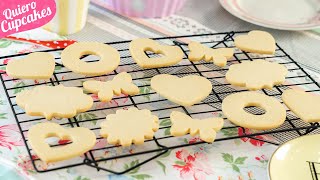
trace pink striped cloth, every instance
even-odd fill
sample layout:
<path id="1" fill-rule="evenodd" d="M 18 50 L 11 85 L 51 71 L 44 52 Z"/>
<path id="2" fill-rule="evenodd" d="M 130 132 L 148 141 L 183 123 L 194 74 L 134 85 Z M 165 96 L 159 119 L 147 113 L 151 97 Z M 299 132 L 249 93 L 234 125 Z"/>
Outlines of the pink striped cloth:
<path id="1" fill-rule="evenodd" d="M 98 1 L 99 4 L 103 4 L 113 10 L 121 14 L 128 16 L 135 17 L 154 18 L 168 16 L 175 13 L 176 12 L 182 8 L 186 0 L 93 0 L 96 2 Z"/>

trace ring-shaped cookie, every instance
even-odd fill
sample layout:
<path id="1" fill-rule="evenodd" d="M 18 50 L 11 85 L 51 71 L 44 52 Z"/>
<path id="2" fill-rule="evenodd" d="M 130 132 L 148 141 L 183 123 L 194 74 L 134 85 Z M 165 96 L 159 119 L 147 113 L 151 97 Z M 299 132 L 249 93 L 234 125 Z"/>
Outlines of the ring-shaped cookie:
<path id="1" fill-rule="evenodd" d="M 96 75 L 102 75 L 111 72 L 117 68 L 120 62 L 120 56 L 118 51 L 114 48 L 108 45 L 102 43 L 94 42 L 78 42 L 80 43 L 75 43 L 69 46 L 62 51 L 61 56 L 61 60 L 64 66 L 76 73 L 95 76 Z M 80 60 L 80 57 L 87 54 L 100 56 L 100 60 L 96 62 L 87 62 Z"/>
<path id="2" fill-rule="evenodd" d="M 222 106 L 222 110 L 225 116 L 233 123 L 242 127 L 259 130 L 265 130 L 274 128 L 278 127 L 283 124 L 286 118 L 286 111 L 283 105 L 276 99 L 260 93 L 254 92 L 243 92 L 232 94 L 226 97 L 223 101 Z M 265 114 L 259 115 L 255 115 L 247 112 L 243 109 L 250 106 L 260 107 L 265 110 Z"/>

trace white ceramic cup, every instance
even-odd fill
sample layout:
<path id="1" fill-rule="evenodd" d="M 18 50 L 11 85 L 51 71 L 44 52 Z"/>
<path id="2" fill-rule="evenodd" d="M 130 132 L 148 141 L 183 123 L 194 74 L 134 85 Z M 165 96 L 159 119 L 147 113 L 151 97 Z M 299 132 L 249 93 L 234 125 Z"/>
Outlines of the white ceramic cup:
<path id="1" fill-rule="evenodd" d="M 61 35 L 65 35 L 72 34 L 78 32 L 84 28 L 86 21 L 88 10 L 88 8 L 90 0 L 55 0 L 56 2 L 56 6 L 57 8 L 55 17 L 47 24 L 44 27 L 44 29 L 57 33 Z"/>

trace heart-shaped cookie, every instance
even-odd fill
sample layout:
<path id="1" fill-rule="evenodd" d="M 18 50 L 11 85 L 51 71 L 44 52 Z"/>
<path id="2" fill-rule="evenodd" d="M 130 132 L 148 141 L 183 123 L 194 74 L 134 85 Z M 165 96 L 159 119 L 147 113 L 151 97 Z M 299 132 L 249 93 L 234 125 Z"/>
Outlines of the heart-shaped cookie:
<path id="1" fill-rule="evenodd" d="M 33 79 L 49 79 L 52 75 L 54 71 L 55 65 L 55 63 L 54 56 L 49 53 L 43 52 L 36 52 L 28 55 L 24 58 L 22 59 L 9 61 L 9 62 L 6 67 L 6 71 L 8 75 L 14 78 Z"/>
<path id="2" fill-rule="evenodd" d="M 275 52 L 276 47 L 275 40 L 272 35 L 267 32 L 254 30 L 249 32 L 248 35 L 240 35 L 236 37 L 235 36 L 234 42 L 236 47 L 244 51 L 249 52 L 263 54 L 274 54 Z"/>
<path id="3" fill-rule="evenodd" d="M 170 66 L 176 64 L 182 60 L 184 54 L 180 48 L 176 46 L 162 45 L 153 40 L 144 38 L 140 38 L 138 39 L 132 40 L 130 44 L 130 51 L 131 55 L 134 60 L 140 67 L 145 68 L 156 68 Z M 162 56 L 160 57 L 150 58 L 146 55 L 145 51 L 151 51 L 157 54 L 161 54 Z"/>
<path id="4" fill-rule="evenodd" d="M 210 93 L 212 89 L 212 85 L 210 81 L 203 77 L 195 75 L 191 75 L 180 78 L 179 77 L 167 74 L 155 75 L 151 80 L 151 88 L 157 92 L 157 93 L 171 101 L 183 106 L 191 106 L 201 101 L 207 97 Z"/>
<path id="5" fill-rule="evenodd" d="M 311 94 L 300 90 L 290 89 L 285 91 L 284 91 L 282 95 L 282 99 L 283 101 L 289 109 L 305 122 L 319 122 L 320 120 L 320 97 L 319 95 Z"/>
<path id="6" fill-rule="evenodd" d="M 74 128 L 66 129 L 59 125 L 60 124 L 45 122 L 47 123 L 40 123 L 33 126 L 29 129 L 28 136 L 29 142 L 33 150 L 36 154 L 42 161 L 49 162 L 54 162 L 69 159 L 83 154 L 92 148 L 96 143 L 96 137 L 94 133 L 88 129 L 83 127 L 78 127 Z M 73 143 L 61 146 L 50 147 L 45 141 L 49 137 L 57 137 L 63 140 L 71 140 Z"/>

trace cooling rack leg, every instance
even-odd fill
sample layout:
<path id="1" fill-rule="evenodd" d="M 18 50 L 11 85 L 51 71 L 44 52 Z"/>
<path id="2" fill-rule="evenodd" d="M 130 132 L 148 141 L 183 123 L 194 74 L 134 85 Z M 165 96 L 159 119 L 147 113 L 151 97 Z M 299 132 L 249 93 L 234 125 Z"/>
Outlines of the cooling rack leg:
<path id="1" fill-rule="evenodd" d="M 158 154 L 155 154 L 157 155 L 150 157 L 152 158 L 147 159 L 144 161 L 143 161 L 132 167 L 123 171 L 116 171 L 109 169 L 101 167 L 96 165 L 97 163 L 93 161 L 88 160 L 90 159 L 86 159 L 85 158 L 84 163 L 87 165 L 91 167 L 92 167 L 109 172 L 115 174 L 120 175 L 131 171 L 151 161 L 152 160 L 153 160 L 166 153 L 170 150 L 167 149 L 163 151 Z"/>

